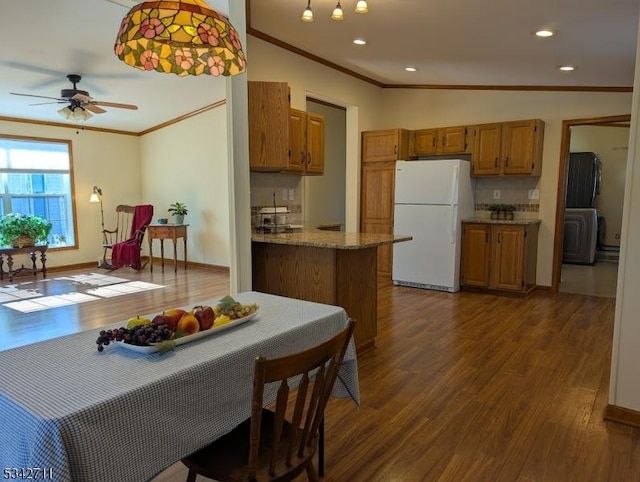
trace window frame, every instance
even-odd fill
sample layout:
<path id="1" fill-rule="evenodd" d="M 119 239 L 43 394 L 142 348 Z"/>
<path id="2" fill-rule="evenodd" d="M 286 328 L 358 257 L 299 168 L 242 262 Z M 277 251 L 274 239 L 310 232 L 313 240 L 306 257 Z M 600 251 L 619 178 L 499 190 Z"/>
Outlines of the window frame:
<path id="1" fill-rule="evenodd" d="M 70 198 L 72 221 L 72 226 L 74 234 L 74 243 L 70 245 L 60 246 L 49 246 L 49 251 L 59 251 L 79 249 L 79 234 L 77 222 L 77 215 L 75 189 L 75 174 L 73 158 L 73 145 L 71 139 L 64 139 L 43 137 L 27 136 L 0 133 L 0 140 L 13 140 L 37 143 L 66 144 L 69 158 L 69 174 Z M 16 169 L 16 172 L 25 172 L 30 171 Z"/>

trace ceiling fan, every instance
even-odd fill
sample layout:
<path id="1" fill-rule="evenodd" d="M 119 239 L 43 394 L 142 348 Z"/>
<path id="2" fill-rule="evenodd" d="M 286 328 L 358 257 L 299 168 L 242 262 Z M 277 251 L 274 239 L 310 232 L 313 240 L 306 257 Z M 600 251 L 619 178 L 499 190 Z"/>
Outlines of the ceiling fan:
<path id="1" fill-rule="evenodd" d="M 97 101 L 90 97 L 89 92 L 78 89 L 77 84 L 81 81 L 81 76 L 76 74 L 70 74 L 66 77 L 74 86 L 70 89 L 62 89 L 60 92 L 60 97 L 53 97 L 31 94 L 17 93 L 11 92 L 10 94 L 15 95 L 47 99 L 53 100 L 55 102 L 44 102 L 30 105 L 59 104 L 69 104 L 58 112 L 61 116 L 67 119 L 80 120 L 86 120 L 92 116 L 90 113 L 99 114 L 107 112 L 103 107 L 107 107 L 120 108 L 134 110 L 139 108 L 135 105 L 109 102 Z"/>

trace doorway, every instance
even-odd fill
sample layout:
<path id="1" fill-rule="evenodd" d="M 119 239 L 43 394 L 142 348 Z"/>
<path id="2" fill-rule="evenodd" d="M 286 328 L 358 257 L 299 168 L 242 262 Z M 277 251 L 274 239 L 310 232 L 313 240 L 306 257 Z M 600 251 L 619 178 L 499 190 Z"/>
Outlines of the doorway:
<path id="1" fill-rule="evenodd" d="M 628 126 L 630 121 L 630 115 L 586 119 L 563 121 L 561 145 L 561 155 L 558 180 L 555 234 L 554 239 L 554 251 L 552 281 L 552 292 L 563 291 L 594 295 L 615 297 L 615 281 L 617 277 L 617 264 L 607 264 L 605 260 L 598 266 L 598 261 L 593 265 L 563 265 L 565 213 L 569 164 L 569 154 L 572 150 L 571 133 L 580 126 L 600 126 L 610 128 L 615 128 L 619 126 Z M 616 224 L 612 222 L 613 228 L 610 232 L 610 236 L 619 235 L 619 229 L 616 234 Z M 607 245 L 601 241 L 601 245 Z M 601 258 L 607 256 L 601 254 Z"/>

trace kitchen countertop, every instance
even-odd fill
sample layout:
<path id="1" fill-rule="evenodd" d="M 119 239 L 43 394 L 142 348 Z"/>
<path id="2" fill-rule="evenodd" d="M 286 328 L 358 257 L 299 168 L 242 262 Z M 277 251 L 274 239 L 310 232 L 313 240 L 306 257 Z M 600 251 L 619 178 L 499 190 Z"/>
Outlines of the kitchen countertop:
<path id="1" fill-rule="evenodd" d="M 538 219 L 528 218 L 524 218 L 509 220 L 501 219 L 479 218 L 471 218 L 469 219 L 464 219 L 460 222 L 464 223 L 487 224 L 504 224 L 519 225 L 540 224 L 542 220 Z"/>
<path id="2" fill-rule="evenodd" d="M 344 249 L 361 249 L 399 242 L 412 240 L 412 236 L 406 235 L 380 234 L 353 232 L 329 231 L 306 227 L 299 231 L 276 233 L 266 233 L 252 232 L 252 242 L 317 247 L 321 248 Z"/>

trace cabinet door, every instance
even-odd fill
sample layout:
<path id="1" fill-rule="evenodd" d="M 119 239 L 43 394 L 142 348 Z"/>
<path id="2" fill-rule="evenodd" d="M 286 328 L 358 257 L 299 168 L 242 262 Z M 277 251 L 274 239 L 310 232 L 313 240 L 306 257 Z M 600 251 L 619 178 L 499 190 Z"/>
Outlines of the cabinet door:
<path id="1" fill-rule="evenodd" d="M 290 112 L 288 84 L 279 82 L 260 82 L 253 81 L 248 82 L 249 152 L 250 169 L 256 171 L 281 171 L 287 167 L 289 147 L 289 118 Z"/>
<path id="2" fill-rule="evenodd" d="M 412 156 L 419 156 L 436 154 L 438 145 L 438 129 L 425 129 L 412 132 L 413 138 L 413 145 Z"/>
<path id="3" fill-rule="evenodd" d="M 402 129 L 390 129 L 392 130 L 372 131 L 362 132 L 362 162 L 382 162 L 408 158 L 409 131 Z"/>
<path id="4" fill-rule="evenodd" d="M 388 234 L 393 232 L 393 213 L 395 169 L 395 162 L 363 164 L 362 172 L 361 231 L 367 233 L 381 233 Z M 391 278 L 392 256 L 392 245 L 383 245 L 378 247 L 378 274 Z"/>
<path id="5" fill-rule="evenodd" d="M 323 174 L 324 170 L 325 144 L 325 124 L 323 115 L 311 113 L 307 113 L 306 130 L 306 146 L 307 150 L 306 161 L 306 174 Z"/>
<path id="6" fill-rule="evenodd" d="M 289 128 L 289 148 L 288 165 L 286 171 L 296 173 L 303 173 L 306 165 L 306 143 L 307 131 L 306 112 L 295 109 L 290 109 Z"/>
<path id="7" fill-rule="evenodd" d="M 499 174 L 500 168 L 501 124 L 489 124 L 476 126 L 474 151 L 472 158 L 473 169 L 472 170 L 473 175 L 494 175 Z"/>
<path id="8" fill-rule="evenodd" d="M 464 153 L 466 149 L 465 141 L 466 139 L 466 129 L 464 125 L 459 127 L 451 127 L 439 129 L 440 146 L 438 148 L 438 153 Z"/>
<path id="9" fill-rule="evenodd" d="M 515 291 L 519 292 L 524 290 L 524 277 L 525 230 L 523 226 L 515 225 L 494 225 L 492 234 L 494 241 L 493 247 L 494 251 L 493 262 L 493 272 L 492 287 L 496 289 Z"/>
<path id="10" fill-rule="evenodd" d="M 462 275 L 461 284 L 464 286 L 488 287 L 490 282 L 491 229 L 490 225 L 469 223 L 471 224 L 464 224 L 463 233 L 462 256 Z"/>
<path id="11" fill-rule="evenodd" d="M 541 157 L 542 133 L 542 128 L 541 121 L 537 120 L 528 120 L 504 123 L 502 130 L 502 142 L 503 174 L 541 175 L 536 168 Z"/>

